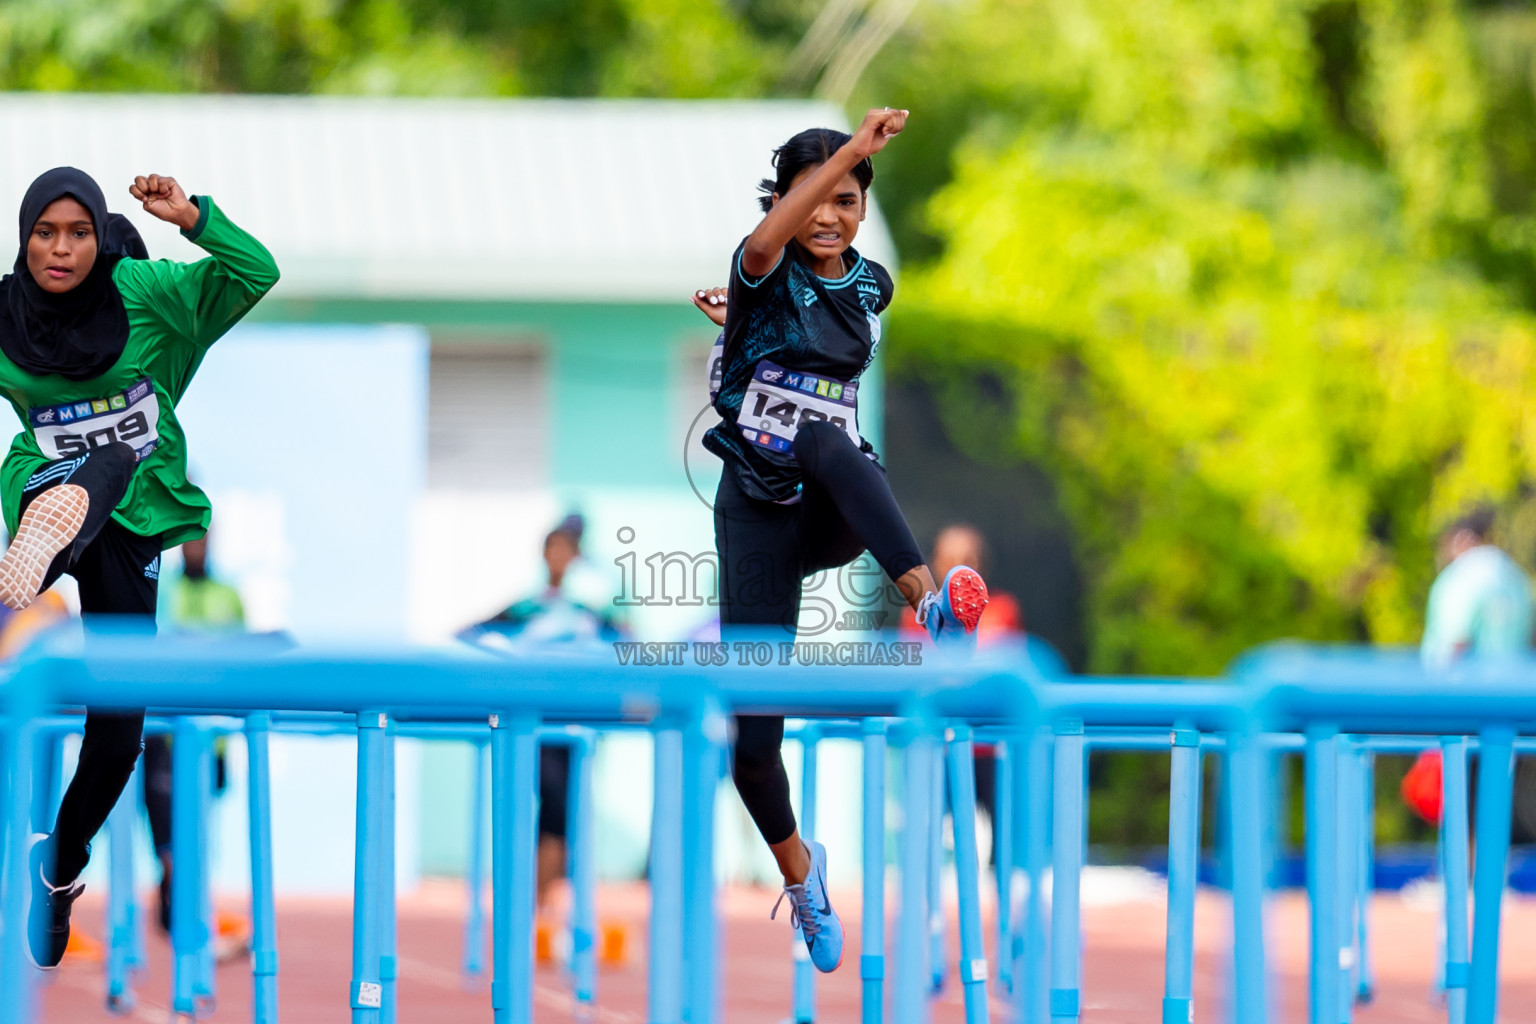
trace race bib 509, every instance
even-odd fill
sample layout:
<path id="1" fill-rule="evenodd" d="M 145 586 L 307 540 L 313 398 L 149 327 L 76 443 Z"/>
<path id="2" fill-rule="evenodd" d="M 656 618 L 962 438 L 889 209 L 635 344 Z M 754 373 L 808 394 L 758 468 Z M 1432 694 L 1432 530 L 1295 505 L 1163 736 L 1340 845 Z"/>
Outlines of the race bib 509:
<path id="1" fill-rule="evenodd" d="M 29 421 L 43 453 L 49 460 L 76 456 L 114 442 L 123 442 L 133 447 L 139 460 L 148 456 L 158 444 L 159 403 L 151 378 L 145 377 L 135 382 L 122 392 L 102 398 L 29 409 Z"/>

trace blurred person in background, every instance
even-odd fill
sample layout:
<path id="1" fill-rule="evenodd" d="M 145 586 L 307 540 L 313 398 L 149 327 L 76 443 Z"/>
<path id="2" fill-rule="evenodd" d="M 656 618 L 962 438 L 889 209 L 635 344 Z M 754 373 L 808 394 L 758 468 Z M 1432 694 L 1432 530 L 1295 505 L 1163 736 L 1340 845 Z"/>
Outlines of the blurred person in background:
<path id="1" fill-rule="evenodd" d="M 1495 515 L 1491 508 L 1481 507 L 1456 519 L 1440 533 L 1438 548 L 1439 573 L 1430 589 L 1420 656 L 1427 669 L 1444 670 L 1463 658 L 1493 658 L 1519 656 L 1531 648 L 1536 619 L 1530 578 L 1508 554 L 1492 542 Z M 1402 780 L 1401 791 L 1410 808 L 1436 826 L 1442 814 L 1442 762 L 1438 750 L 1422 753 Z M 1515 815 L 1520 839 L 1536 838 L 1536 815 L 1532 797 L 1536 795 L 1536 779 L 1531 778 L 1531 759 L 1522 758 L 1516 786 Z"/>
<path id="2" fill-rule="evenodd" d="M 976 621 L 987 601 L 986 585 L 972 568 L 959 566 L 939 583 L 918 548 L 870 443 L 858 434 L 857 403 L 861 375 L 873 358 L 894 285 L 886 269 L 864 258 L 851 246 L 866 215 L 873 157 L 906 127 L 907 110 L 870 110 L 853 136 L 823 128 L 801 131 L 774 152 L 775 176 L 759 183 L 763 218 L 732 256 L 722 343 L 710 359 L 712 406 L 722 417 L 702 443 L 725 463 L 714 504 L 723 633 L 749 628 L 795 629 L 804 579 L 817 572 L 843 566 L 868 549 L 935 639 L 962 649 L 974 646 Z M 816 969 L 830 973 L 842 962 L 844 930 L 826 891 L 826 848 L 799 835 L 781 754 L 784 722 L 780 716 L 737 716 L 733 763 L 734 784 L 780 869 L 792 920 Z M 693 295 L 695 305 L 713 320 L 711 293 Z"/>
<path id="3" fill-rule="evenodd" d="M 1465 656 L 1494 657 L 1521 654 L 1531 647 L 1536 614 L 1529 577 L 1507 553 L 1491 542 L 1495 513 L 1482 507 L 1454 521 L 1441 534 L 1438 551 L 1441 569 L 1429 593 L 1421 654 L 1426 667 L 1440 669 Z"/>
<path id="4" fill-rule="evenodd" d="M 182 544 L 182 570 L 167 589 L 163 604 L 163 619 L 177 634 L 216 637 L 242 633 L 245 629 L 245 613 L 238 589 L 211 576 L 208 566 L 209 539 L 205 536 Z"/>
<path id="5" fill-rule="evenodd" d="M 983 571 L 987 559 L 985 538 L 977 528 L 967 523 L 955 522 L 942 527 L 934 539 L 932 547 L 932 565 L 936 575 L 941 576 L 955 566 L 968 565 Z M 976 630 L 978 647 L 1024 636 L 1025 631 L 1022 611 L 1016 598 L 1009 593 L 989 588 L 989 601 L 980 618 Z M 903 610 L 901 632 L 914 638 L 924 633 L 916 620 L 916 614 L 909 608 Z"/>
<path id="6" fill-rule="evenodd" d="M 162 619 L 165 631 L 175 636 L 217 638 L 245 632 L 244 608 L 236 588 L 211 577 L 208 567 L 208 535 L 182 544 L 182 570 L 161 593 Z M 161 733 L 145 736 L 142 768 L 143 795 L 155 855 L 161 867 L 157 921 L 161 930 L 168 935 L 171 927 L 173 777 L 170 735 Z M 242 955 L 249 950 L 249 924 L 243 916 L 220 911 L 216 915 L 216 956 L 222 963 Z M 213 795 L 222 795 L 227 787 L 226 740 L 221 735 L 213 742 Z"/>
<path id="7" fill-rule="evenodd" d="M 155 174 L 136 177 L 127 190 L 149 215 L 176 226 L 210 257 L 191 264 L 152 260 L 126 219 L 110 214 L 99 184 L 81 170 L 58 166 L 35 179 L 22 200 L 18 218 L 19 246 L 12 273 L 0 280 L 0 388 L 23 424 L 0 470 L 0 497 L 11 542 L 0 560 L 0 603 L 20 611 L 65 573 L 75 576 L 87 627 L 107 616 L 134 616 L 153 629 L 161 551 L 203 535 L 211 510 L 206 496 L 186 479 L 186 444 L 175 408 L 210 348 L 268 292 L 278 279 L 277 264 L 257 240 L 233 224 L 207 196 L 188 197 L 174 178 Z M 77 879 L 90 858 L 90 842 L 121 795 L 142 749 L 143 711 L 88 709 L 77 767 L 60 803 L 52 833 L 34 835 L 29 856 L 28 952 L 39 969 L 54 969 L 68 946 L 71 906 L 85 888 Z"/>
<path id="8" fill-rule="evenodd" d="M 573 645 L 611 642 L 624 636 L 623 624 L 614 614 L 614 590 L 603 574 L 582 557 L 581 544 L 585 524 L 582 515 L 572 512 L 545 536 L 542 552 L 546 570 L 546 586 L 460 633 L 459 639 L 499 653 L 523 653 L 555 645 Z M 539 747 L 539 795 L 536 898 L 540 915 L 545 913 L 553 884 L 565 876 L 568 862 L 566 840 L 570 761 L 569 746 L 548 742 Z M 536 950 L 540 960 L 552 958 L 552 927 L 542 919 L 537 923 Z"/>

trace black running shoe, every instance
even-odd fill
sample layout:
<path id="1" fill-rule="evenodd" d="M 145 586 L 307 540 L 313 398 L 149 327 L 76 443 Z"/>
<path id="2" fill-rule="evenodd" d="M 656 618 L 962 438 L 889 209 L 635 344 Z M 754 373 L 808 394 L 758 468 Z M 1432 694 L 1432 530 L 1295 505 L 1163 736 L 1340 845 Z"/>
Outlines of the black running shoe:
<path id="1" fill-rule="evenodd" d="M 85 886 L 78 881 L 66 886 L 54 886 L 48 882 L 44 873 L 44 864 L 52 850 L 47 834 L 34 834 L 29 858 L 31 885 L 31 901 L 28 918 L 29 954 L 34 966 L 42 970 L 51 970 L 57 967 L 65 952 L 70 934 L 70 916 L 73 902 L 83 893 Z"/>

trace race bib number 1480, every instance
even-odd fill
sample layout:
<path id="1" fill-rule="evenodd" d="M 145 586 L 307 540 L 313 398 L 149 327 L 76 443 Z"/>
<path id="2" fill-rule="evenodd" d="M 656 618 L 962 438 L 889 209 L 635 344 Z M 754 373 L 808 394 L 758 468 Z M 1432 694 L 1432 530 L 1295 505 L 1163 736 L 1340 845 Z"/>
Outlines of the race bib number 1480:
<path id="1" fill-rule="evenodd" d="M 133 447 L 139 460 L 148 456 L 158 444 L 159 403 L 152 380 L 147 376 L 135 382 L 122 392 L 102 398 L 29 409 L 29 420 L 43 454 L 51 460 L 76 456 L 114 442 L 123 442 Z"/>
<path id="2" fill-rule="evenodd" d="M 857 419 L 857 384 L 822 376 L 790 371 L 764 359 L 759 362 L 744 397 L 737 421 L 745 439 L 756 445 L 783 453 L 791 452 L 796 431 L 809 422 L 826 421 L 844 431 L 857 446 L 861 445 Z"/>

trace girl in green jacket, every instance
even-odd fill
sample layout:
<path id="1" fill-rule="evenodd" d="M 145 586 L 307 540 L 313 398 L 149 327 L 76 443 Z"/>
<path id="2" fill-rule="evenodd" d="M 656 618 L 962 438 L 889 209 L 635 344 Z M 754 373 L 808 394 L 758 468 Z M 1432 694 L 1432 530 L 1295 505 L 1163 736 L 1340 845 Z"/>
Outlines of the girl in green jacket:
<path id="1" fill-rule="evenodd" d="M 19 220 L 20 246 L 13 273 L 0 280 L 0 389 L 24 424 L 0 468 L 0 503 L 11 542 L 0 563 L 0 603 L 22 609 L 66 572 L 76 578 L 86 625 L 101 616 L 132 615 L 153 622 L 161 550 L 204 535 L 210 516 L 209 500 L 186 476 L 186 442 L 174 411 L 209 346 L 232 327 L 278 280 L 278 269 L 265 247 L 232 223 L 207 196 L 188 197 L 173 178 L 154 174 L 136 178 L 129 191 L 148 213 L 173 225 L 211 255 L 193 264 L 151 261 L 127 220 L 107 212 L 104 194 L 90 176 L 74 168 L 55 168 L 35 180 L 23 200 Z M 76 771 L 62 799 L 52 835 L 33 837 L 29 943 L 35 963 L 46 970 L 57 965 L 68 942 L 70 908 L 84 887 L 76 880 L 89 859 L 89 844 L 125 787 L 141 749 L 144 713 L 88 709 Z"/>

